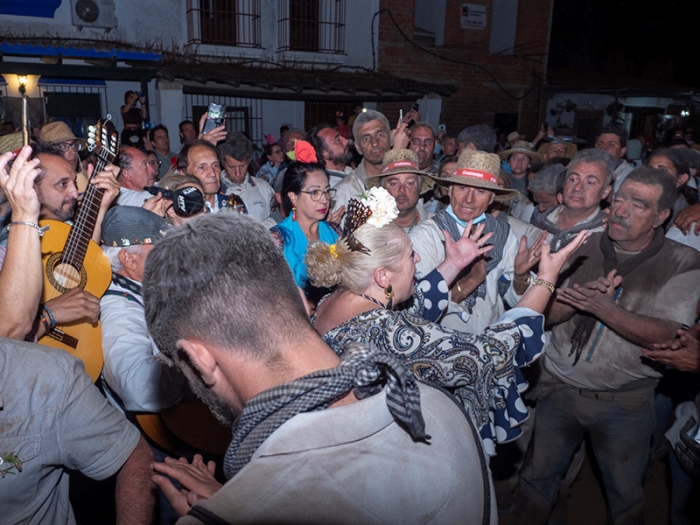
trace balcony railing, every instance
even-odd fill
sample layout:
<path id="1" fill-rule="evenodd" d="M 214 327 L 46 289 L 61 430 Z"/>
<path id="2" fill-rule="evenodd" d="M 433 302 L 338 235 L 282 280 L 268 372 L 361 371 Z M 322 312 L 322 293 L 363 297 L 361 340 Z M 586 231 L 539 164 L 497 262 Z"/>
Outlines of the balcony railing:
<path id="1" fill-rule="evenodd" d="M 287 50 L 340 54 L 344 52 L 345 30 L 345 0 L 279 0 L 279 18 L 278 22 L 279 36 L 279 50 Z"/>
<path id="2" fill-rule="evenodd" d="M 260 0 L 187 0 L 186 5 L 188 36 L 188 43 L 195 43 L 249 47 L 261 47 L 260 28 L 261 19 L 260 10 Z"/>

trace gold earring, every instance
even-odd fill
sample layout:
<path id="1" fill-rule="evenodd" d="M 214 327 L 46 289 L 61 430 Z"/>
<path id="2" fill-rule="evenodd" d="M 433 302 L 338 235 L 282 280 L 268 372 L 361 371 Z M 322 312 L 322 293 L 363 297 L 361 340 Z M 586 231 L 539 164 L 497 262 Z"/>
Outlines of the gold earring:
<path id="1" fill-rule="evenodd" d="M 392 307 L 394 294 L 391 283 L 390 285 L 389 283 L 384 289 L 384 293 L 387 300 L 387 303 L 386 308 L 390 310 Z"/>

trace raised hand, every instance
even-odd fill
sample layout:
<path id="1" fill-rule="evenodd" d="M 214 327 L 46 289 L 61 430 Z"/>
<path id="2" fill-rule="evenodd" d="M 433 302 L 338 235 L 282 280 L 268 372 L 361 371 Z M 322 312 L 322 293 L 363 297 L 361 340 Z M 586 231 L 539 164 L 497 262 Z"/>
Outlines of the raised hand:
<path id="1" fill-rule="evenodd" d="M 28 160 L 33 149 L 29 146 L 24 146 L 16 157 L 12 166 L 8 171 L 7 165 L 14 156 L 12 152 L 5 153 L 0 158 L 0 186 L 4 191 L 12 210 L 12 220 L 36 223 L 39 219 L 40 207 L 40 202 L 34 186 L 34 181 L 40 173 L 39 164 L 39 159 Z"/>
<path id="2" fill-rule="evenodd" d="M 490 233 L 482 236 L 486 224 L 480 224 L 472 233 L 472 222 L 469 221 L 462 235 L 458 241 L 453 241 L 451 236 L 447 231 L 443 231 L 445 239 L 445 260 L 437 268 L 447 283 L 452 283 L 460 272 L 475 260 L 493 249 L 493 245 L 485 245 L 494 233 Z"/>
<path id="3" fill-rule="evenodd" d="M 207 141 L 216 146 L 220 142 L 226 139 L 227 135 L 227 132 L 224 125 L 214 128 L 206 133 L 199 132 L 198 139 L 202 139 Z M 199 124 L 199 130 L 203 130 L 204 123 L 207 117 L 207 113 L 204 113 L 200 119 Z"/>
<path id="4" fill-rule="evenodd" d="M 410 141 L 407 124 L 399 119 L 397 123 L 397 127 L 391 131 L 391 139 L 392 149 L 406 149 Z"/>
<path id="5" fill-rule="evenodd" d="M 589 230 L 583 230 L 568 244 L 555 253 L 551 253 L 549 243 L 546 239 L 541 242 L 541 252 L 539 256 L 540 260 L 538 275 L 542 278 L 550 281 L 555 282 L 562 267 L 566 261 L 586 240 L 590 235 Z"/>

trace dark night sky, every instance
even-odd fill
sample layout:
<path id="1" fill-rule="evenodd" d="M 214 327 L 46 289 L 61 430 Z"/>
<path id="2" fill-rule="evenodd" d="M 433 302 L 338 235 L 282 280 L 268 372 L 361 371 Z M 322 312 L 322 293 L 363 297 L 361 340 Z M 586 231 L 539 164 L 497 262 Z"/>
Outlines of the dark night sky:
<path id="1" fill-rule="evenodd" d="M 614 74 L 693 87 L 700 87 L 700 61 L 698 57 L 698 19 L 696 14 L 698 3 L 685 0 L 650 1 L 646 0 L 555 0 L 549 60 L 549 67 L 589 71 L 605 74 Z"/>

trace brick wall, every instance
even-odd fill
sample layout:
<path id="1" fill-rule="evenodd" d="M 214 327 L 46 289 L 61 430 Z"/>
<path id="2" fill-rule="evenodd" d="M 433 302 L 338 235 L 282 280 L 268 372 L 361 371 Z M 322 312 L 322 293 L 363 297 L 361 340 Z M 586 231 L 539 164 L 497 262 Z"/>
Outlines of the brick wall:
<path id="1" fill-rule="evenodd" d="M 403 77 L 430 82 L 453 84 L 457 89 L 450 97 L 443 97 L 441 122 L 447 125 L 448 130 L 456 132 L 470 125 L 484 123 L 493 126 L 495 113 L 518 113 L 518 130 L 532 139 L 545 117 L 545 104 L 540 102 L 544 85 L 544 61 L 547 49 L 549 11 L 552 0 L 519 0 L 515 48 L 517 56 L 496 56 L 488 53 L 492 0 L 470 0 L 470 3 L 487 5 L 487 28 L 482 31 L 460 29 L 460 8 L 463 1 L 447 0 L 444 45 L 438 48 L 425 43 L 426 49 L 446 58 L 446 61 L 414 46 L 402 36 L 386 12 L 379 15 L 378 69 Z M 381 0 L 380 8 L 390 10 L 397 24 L 409 39 L 414 39 L 415 14 L 415 0 Z M 380 103 L 378 109 L 386 114 L 392 125 L 398 117 L 399 108 L 410 109 L 407 103 Z"/>

